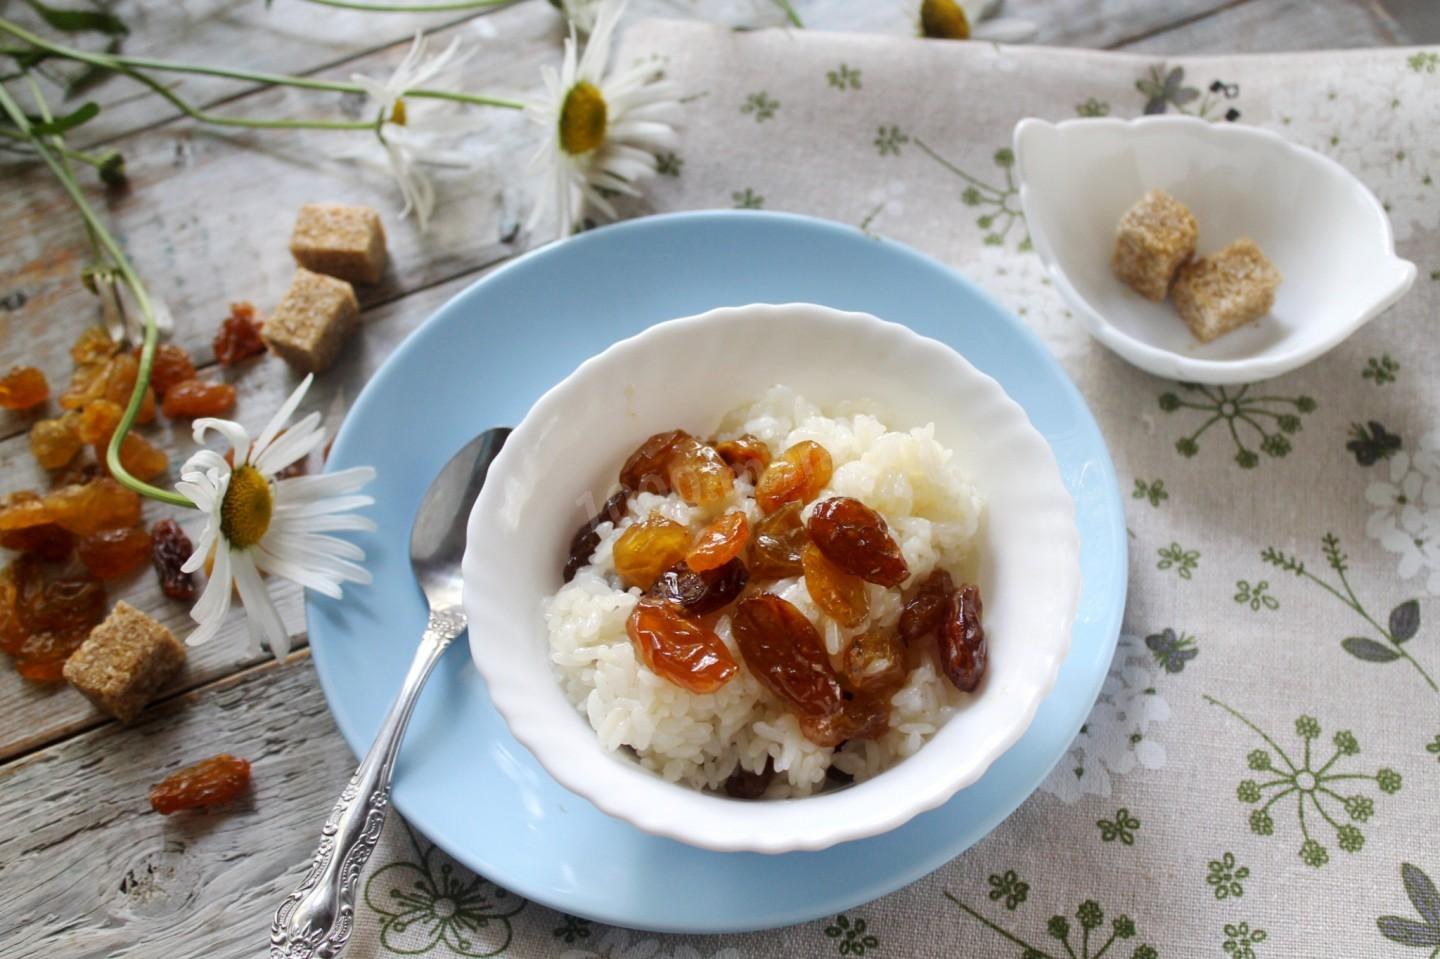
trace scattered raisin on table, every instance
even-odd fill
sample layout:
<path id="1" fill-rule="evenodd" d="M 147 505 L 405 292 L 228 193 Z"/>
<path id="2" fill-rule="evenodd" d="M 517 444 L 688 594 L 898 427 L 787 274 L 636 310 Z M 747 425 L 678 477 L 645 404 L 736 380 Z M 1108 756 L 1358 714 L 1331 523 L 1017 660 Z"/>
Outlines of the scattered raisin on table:
<path id="1" fill-rule="evenodd" d="M 756 524 L 751 553 L 751 572 L 758 577 L 776 579 L 799 575 L 803 572 L 802 560 L 803 550 L 808 540 L 808 535 L 801 518 L 802 504 L 793 501 L 764 517 Z"/>
<path id="2" fill-rule="evenodd" d="M 693 570 L 683 561 L 666 570 L 655 582 L 648 594 L 653 597 L 667 601 L 692 615 L 703 615 L 720 610 L 736 599 L 744 589 L 748 579 L 748 572 L 743 562 L 736 558 L 718 568 L 702 572 Z"/>
<path id="3" fill-rule="evenodd" d="M 168 418 L 190 418 L 217 416 L 229 411 L 236 403 L 236 390 L 232 385 L 195 379 L 189 379 L 173 385 L 167 390 L 161 409 Z"/>
<path id="4" fill-rule="evenodd" d="M 904 605 L 899 621 L 900 636 L 906 643 L 912 643 L 938 630 L 945 616 L 946 605 L 955 588 L 950 574 L 938 567 L 920 584 L 918 589 Z"/>
<path id="5" fill-rule="evenodd" d="M 168 468 L 168 459 L 163 451 L 140 435 L 133 433 L 127 433 L 122 441 L 119 453 L 120 465 L 128 472 L 142 481 L 148 481 L 165 472 Z M 98 444 L 94 448 L 97 462 L 106 463 L 108 439 L 104 445 Z"/>
<path id="6" fill-rule="evenodd" d="M 599 535 L 596 531 L 600 525 L 606 522 L 618 524 L 626 514 L 629 492 L 623 489 L 610 497 L 596 515 L 581 525 L 572 538 L 562 576 L 564 582 L 570 582 L 578 570 L 588 564 L 600 541 Z"/>
<path id="7" fill-rule="evenodd" d="M 152 561 L 166 596 L 175 600 L 192 601 L 196 594 L 196 585 L 193 573 L 183 572 L 182 567 L 194 551 L 193 545 L 177 522 L 171 518 L 156 523 L 152 531 Z"/>
<path id="8" fill-rule="evenodd" d="M 722 785 L 727 796 L 735 799 L 754 800 L 761 799 L 775 775 L 773 759 L 767 758 L 765 765 L 760 772 L 753 772 L 739 767 Z"/>
<path id="9" fill-rule="evenodd" d="M 216 359 L 221 364 L 227 366 L 235 365 L 266 350 L 260 334 L 262 324 L 256 320 L 254 306 L 247 301 L 230 304 L 230 313 L 222 322 L 213 340 L 213 348 Z"/>
<path id="10" fill-rule="evenodd" d="M 738 666 L 728 648 L 709 627 L 685 617 L 678 608 L 665 601 L 651 597 L 644 597 L 639 600 L 627 621 L 627 633 L 644 665 L 658 676 L 693 693 L 702 694 L 715 692 L 738 672 Z"/>
<path id="11" fill-rule="evenodd" d="M 103 530 L 81 540 L 77 548 L 78 557 L 92 575 L 103 580 L 117 577 L 138 569 L 152 558 L 152 538 L 150 533 L 141 526 L 125 529 Z"/>
<path id="12" fill-rule="evenodd" d="M 76 434 L 82 443 L 107 445 L 123 414 L 124 408 L 119 404 L 107 399 L 101 398 L 88 402 L 79 413 L 76 420 Z"/>
<path id="13" fill-rule="evenodd" d="M 720 567 L 739 556 L 743 551 L 750 537 L 750 529 L 747 516 L 741 511 L 732 511 L 723 515 L 703 529 L 686 557 L 686 563 L 691 569 L 700 572 Z"/>
<path id="14" fill-rule="evenodd" d="M 807 590 L 812 599 L 822 612 L 834 619 L 842 626 L 847 628 L 857 626 L 869 616 L 870 608 L 869 598 L 864 580 L 839 568 L 826 557 L 814 543 L 807 543 L 802 553 L 802 566 Z"/>
<path id="15" fill-rule="evenodd" d="M 802 716 L 821 717 L 838 711 L 842 702 L 841 686 L 818 634 L 804 614 L 791 603 L 774 594 L 762 594 L 742 601 L 736 608 L 732 620 L 732 630 L 745 662 L 760 683 Z"/>
<path id="16" fill-rule="evenodd" d="M 693 438 L 683 430 L 673 430 L 655 434 L 650 437 L 635 450 L 622 466 L 619 476 L 619 482 L 624 489 L 636 492 L 648 492 L 660 495 L 668 494 L 671 490 L 668 472 L 668 463 L 675 449 L 683 442 Z"/>
<path id="17" fill-rule="evenodd" d="M 65 409 L 80 409 L 88 403 L 103 396 L 108 377 L 110 364 L 109 358 L 77 365 L 72 374 L 71 381 L 67 388 L 58 398 L 59 405 Z"/>
<path id="18" fill-rule="evenodd" d="M 172 343 L 165 343 L 157 346 L 152 363 L 150 384 L 156 395 L 162 400 L 171 386 L 196 377 L 196 369 L 190 356 L 184 348 Z M 138 359 L 142 348 L 137 346 L 132 354 Z"/>
<path id="19" fill-rule="evenodd" d="M 251 780 L 251 766 L 249 761 L 226 754 L 220 754 L 179 770 L 152 787 L 149 792 L 149 801 L 153 810 L 165 815 L 183 810 L 221 805 L 234 799 L 247 789 Z"/>
<path id="20" fill-rule="evenodd" d="M 106 361 L 118 351 L 119 347 L 104 327 L 93 326 L 85 329 L 70 348 L 70 354 L 73 364 L 77 367 Z"/>
<path id="21" fill-rule="evenodd" d="M 60 562 L 66 560 L 74 549 L 75 539 L 73 534 L 53 523 L 44 523 L 28 527 L 0 532 L 0 547 L 31 555 L 50 562 Z"/>
<path id="22" fill-rule="evenodd" d="M 652 512 L 649 516 L 627 527 L 613 545 L 613 559 L 616 571 L 626 584 L 648 590 L 665 570 L 684 559 L 690 544 L 690 533 L 687 527 L 656 512 Z"/>
<path id="23" fill-rule="evenodd" d="M 984 675 L 988 662 L 988 647 L 982 623 L 982 604 L 978 587 L 967 584 L 951 595 L 948 601 L 938 644 L 940 666 L 949 680 L 961 691 L 972 692 L 977 688 Z"/>
<path id="24" fill-rule="evenodd" d="M 779 458 L 771 461 L 761 476 L 755 490 L 755 498 L 762 511 L 768 514 L 791 502 L 797 502 L 803 506 L 816 496 L 831 480 L 833 473 L 833 462 L 829 453 L 819 444 L 812 441 L 803 441 L 786 449 Z"/>
<path id="25" fill-rule="evenodd" d="M 771 454 L 768 447 L 763 441 L 748 433 L 731 440 L 719 441 L 712 444 L 723 460 L 732 467 L 737 476 L 745 476 L 752 484 L 758 481 L 771 460 Z"/>
<path id="26" fill-rule="evenodd" d="M 29 409 L 44 403 L 49 397 L 49 387 L 43 372 L 37 368 L 29 366 L 16 367 L 0 378 L 0 408 L 15 410 Z"/>
<path id="27" fill-rule="evenodd" d="M 834 497 L 818 503 L 812 511 L 808 523 L 809 536 L 825 556 L 843 570 L 870 582 L 887 587 L 898 586 L 910 573 L 899 547 L 889 533 L 884 518 L 858 500 L 847 497 Z"/>
<path id="28" fill-rule="evenodd" d="M 29 556 L 23 556 L 5 568 L 3 575 L 4 585 L 0 585 L 0 602 L 7 607 L 0 610 L 0 647 L 14 658 L 16 671 L 24 678 L 37 682 L 57 682 L 61 680 L 64 663 L 107 613 L 105 588 L 98 580 L 77 576 L 49 580 L 37 561 Z"/>
<path id="29" fill-rule="evenodd" d="M 136 526 L 139 522 L 141 506 L 139 495 L 109 478 L 101 478 L 82 485 L 74 485 L 58 488 L 44 497 L 43 504 L 53 522 L 78 535 L 87 536 L 102 530 Z"/>
<path id="30" fill-rule="evenodd" d="M 78 432 L 78 416 L 73 412 L 68 412 L 57 418 L 38 420 L 29 430 L 29 441 L 32 454 L 40 465 L 47 470 L 61 469 L 73 460 L 83 444 Z"/>
<path id="31" fill-rule="evenodd" d="M 139 362 L 133 355 L 126 353 L 115 356 L 110 360 L 103 393 L 103 397 L 118 405 L 122 410 L 127 408 L 134 391 L 139 371 Z M 151 422 L 155 418 L 156 406 L 155 393 L 153 387 L 147 385 L 135 421 L 142 424 Z"/>

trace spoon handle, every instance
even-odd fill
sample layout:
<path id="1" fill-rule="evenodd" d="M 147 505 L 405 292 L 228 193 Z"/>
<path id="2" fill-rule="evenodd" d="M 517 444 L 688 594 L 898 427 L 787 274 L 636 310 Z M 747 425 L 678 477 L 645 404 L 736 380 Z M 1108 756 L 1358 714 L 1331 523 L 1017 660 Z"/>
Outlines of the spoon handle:
<path id="1" fill-rule="evenodd" d="M 361 873 L 380 837 L 389 805 L 389 791 L 396 757 L 418 695 L 444 650 L 466 627 L 465 613 L 458 607 L 430 611 L 428 624 L 400 691 L 385 717 L 373 743 L 329 815 L 307 876 L 279 907 L 271 924 L 271 959 L 318 959 L 336 956 L 343 949 L 353 929 L 354 901 Z"/>

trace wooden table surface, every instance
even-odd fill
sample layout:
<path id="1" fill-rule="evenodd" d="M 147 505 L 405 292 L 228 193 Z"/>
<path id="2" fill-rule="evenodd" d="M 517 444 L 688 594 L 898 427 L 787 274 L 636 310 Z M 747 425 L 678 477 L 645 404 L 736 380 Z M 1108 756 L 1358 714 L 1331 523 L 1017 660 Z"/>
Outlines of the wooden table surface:
<path id="1" fill-rule="evenodd" d="M 284 584 L 273 591 L 298 649 L 283 665 L 252 649 L 235 614 L 216 642 L 190 651 L 188 667 L 139 722 L 126 727 L 107 719 L 70 688 L 42 689 L 0 669 L 0 953 L 7 957 L 257 956 L 263 954 L 270 912 L 301 875 L 331 802 L 354 767 L 320 693 L 306 649 L 300 591 Z M 285 245 L 295 209 L 306 200 L 338 199 L 373 204 L 386 217 L 394 266 L 381 286 L 361 291 L 364 329 L 336 367 L 317 380 L 309 402 L 334 424 L 391 349 L 440 305 L 484 271 L 521 251 L 528 189 L 521 174 L 535 135 L 520 115 L 480 111 L 492 147 L 480 170 L 441 182 L 441 211 L 427 236 L 397 217 L 392 185 L 331 158 L 339 149 L 333 134 L 283 131 L 225 132 L 190 124 L 154 94 L 113 81 L 89 94 L 106 108 L 71 145 L 116 147 L 126 158 L 131 184 L 127 192 L 94 197 L 152 290 L 169 304 L 177 321 L 173 339 L 239 391 L 238 417 L 247 422 L 267 418 L 296 381 L 280 360 L 266 357 L 233 374 L 212 366 L 211 336 L 231 301 L 251 299 L 264 312 L 277 301 L 294 269 Z M 342 12 L 289 0 L 267 7 L 256 0 L 121 0 L 115 7 L 132 28 L 125 52 L 321 77 L 388 73 L 418 27 L 431 31 L 441 45 L 459 34 L 480 48 L 467 67 L 467 88 L 524 97 L 536 92 L 540 65 L 558 61 L 562 22 L 548 3 L 530 0 L 480 14 L 381 15 Z M 1360 0 L 1009 0 L 1007 12 L 1039 22 L 1041 43 L 1171 55 L 1391 45 L 1427 41 L 1417 3 L 1395 0 L 1386 8 Z M 88 252 L 84 231 L 57 185 L 39 168 L 0 166 L 0 371 L 22 363 L 41 367 L 54 385 L 69 382 L 68 344 L 98 316 L 94 299 L 78 282 Z M 248 807 L 228 814 L 166 820 L 147 809 L 147 787 L 174 767 L 222 751 L 245 755 L 261 768 Z M 357 108 L 339 95 L 272 90 L 203 77 L 186 79 L 180 90 L 193 101 L 231 115 L 314 116 Z M 869 0 L 797 0 L 811 28 L 903 32 L 903 3 Z M 46 485 L 25 438 L 31 418 L 0 411 L 0 493 Z M 185 635 L 188 610 L 162 596 L 149 569 L 110 590 Z M 194 448 L 186 429 L 160 429 L 173 471 Z M 147 503 L 148 522 L 168 511 Z"/>

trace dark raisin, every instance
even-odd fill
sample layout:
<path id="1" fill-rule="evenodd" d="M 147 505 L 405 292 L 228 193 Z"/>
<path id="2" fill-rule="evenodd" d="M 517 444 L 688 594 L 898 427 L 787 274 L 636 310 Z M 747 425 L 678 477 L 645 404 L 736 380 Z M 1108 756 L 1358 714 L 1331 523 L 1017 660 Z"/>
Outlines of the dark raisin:
<path id="1" fill-rule="evenodd" d="M 600 540 L 597 528 L 605 522 L 619 523 L 626 513 L 629 494 L 627 490 L 623 489 L 610 497 L 602 507 L 598 514 L 587 521 L 576 531 L 570 543 L 568 558 L 563 570 L 563 582 L 570 582 L 578 570 L 588 564 Z"/>
<path id="2" fill-rule="evenodd" d="M 920 585 L 918 589 L 904 605 L 899 622 L 899 633 L 904 642 L 911 643 L 938 630 L 943 620 L 948 599 L 954 591 L 954 585 L 949 573 L 937 567 Z"/>
<path id="3" fill-rule="evenodd" d="M 761 799 L 775 775 L 773 760 L 768 758 L 764 767 L 758 774 L 739 767 L 726 781 L 723 787 L 725 792 L 730 798 L 748 800 Z"/>
<path id="4" fill-rule="evenodd" d="M 947 678 L 961 691 L 973 692 L 982 680 L 988 663 L 988 649 L 982 622 L 982 606 L 978 587 L 967 584 L 949 597 L 938 645 L 940 665 Z"/>
<path id="5" fill-rule="evenodd" d="M 748 581 L 748 572 L 743 562 L 738 557 L 715 569 L 699 572 L 693 570 L 684 562 L 677 563 L 659 577 L 649 591 L 650 595 L 681 607 L 689 615 L 702 615 L 720 610 L 738 597 Z"/>
<path id="6" fill-rule="evenodd" d="M 175 600 L 192 601 L 197 593 L 193 573 L 183 572 L 182 568 L 193 552 L 194 546 L 176 521 L 166 518 L 155 524 L 152 533 L 152 560 L 165 595 Z"/>

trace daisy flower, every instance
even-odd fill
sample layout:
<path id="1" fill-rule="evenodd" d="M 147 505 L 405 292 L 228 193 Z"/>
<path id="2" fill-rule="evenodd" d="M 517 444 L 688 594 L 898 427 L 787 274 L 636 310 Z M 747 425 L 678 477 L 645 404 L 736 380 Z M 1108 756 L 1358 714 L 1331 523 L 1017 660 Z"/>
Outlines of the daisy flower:
<path id="1" fill-rule="evenodd" d="M 369 109 L 377 119 L 376 133 L 385 151 L 389 172 L 399 188 L 404 202 L 402 218 L 414 212 L 422 232 L 426 229 L 435 204 L 435 187 L 421 168 L 421 164 L 457 166 L 465 165 L 464 158 L 452 152 L 434 149 L 431 137 L 414 122 L 420 117 L 412 117 L 404 98 L 407 91 L 425 86 L 462 60 L 459 54 L 460 40 L 457 36 L 442 53 L 426 59 L 427 40 L 418 31 L 409 50 L 390 77 L 382 81 L 362 74 L 353 74 L 350 80 L 366 90 Z"/>
<path id="2" fill-rule="evenodd" d="M 372 497 L 355 494 L 376 475 L 371 467 L 359 467 L 328 474 L 277 479 L 276 474 L 321 446 L 326 438 L 317 411 L 286 427 L 314 377 L 307 376 L 255 439 L 237 422 L 215 418 L 196 419 L 193 437 L 200 443 L 212 429 L 232 446 L 235 465 L 213 450 L 198 451 L 184 464 L 176 489 L 207 515 L 207 523 L 183 570 L 192 573 L 214 556 L 206 587 L 190 614 L 198 625 L 186 642 L 197 646 L 217 635 L 236 591 L 247 612 L 251 639 L 265 642 L 278 660 L 289 654 L 289 636 L 268 593 L 261 574 L 276 575 L 333 598 L 341 598 L 343 582 L 369 583 L 372 577 L 360 564 L 366 556 L 358 546 L 327 534 L 340 531 L 374 531 L 373 521 L 348 512 L 374 503 Z"/>
<path id="3" fill-rule="evenodd" d="M 566 42 L 561 70 L 547 67 L 542 70 L 547 100 L 529 107 L 529 114 L 549 132 L 532 162 L 543 171 L 544 188 L 529 222 L 530 229 L 554 214 L 561 235 L 568 234 L 583 217 L 588 203 L 612 219 L 617 215 L 606 194 L 640 195 L 634 184 L 656 172 L 656 152 L 673 148 L 677 139 L 672 125 L 680 109 L 672 86 L 659 82 L 654 63 L 620 69 L 606 75 L 614 29 L 624 10 L 625 0 L 603 0 L 596 12 L 596 21 L 582 56 L 578 52 L 574 28 Z"/>

